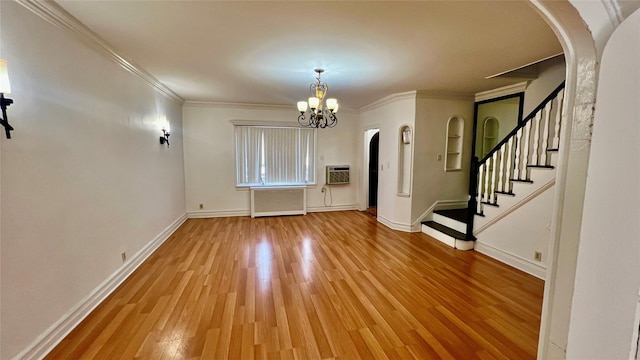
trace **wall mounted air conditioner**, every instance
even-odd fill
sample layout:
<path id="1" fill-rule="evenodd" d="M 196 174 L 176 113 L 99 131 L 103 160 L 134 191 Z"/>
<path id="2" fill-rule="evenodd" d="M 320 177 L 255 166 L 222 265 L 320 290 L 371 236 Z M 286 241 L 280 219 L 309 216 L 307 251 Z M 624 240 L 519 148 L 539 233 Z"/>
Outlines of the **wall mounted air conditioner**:
<path id="1" fill-rule="evenodd" d="M 350 184 L 350 169 L 349 165 L 326 165 L 326 185 L 346 184 Z"/>

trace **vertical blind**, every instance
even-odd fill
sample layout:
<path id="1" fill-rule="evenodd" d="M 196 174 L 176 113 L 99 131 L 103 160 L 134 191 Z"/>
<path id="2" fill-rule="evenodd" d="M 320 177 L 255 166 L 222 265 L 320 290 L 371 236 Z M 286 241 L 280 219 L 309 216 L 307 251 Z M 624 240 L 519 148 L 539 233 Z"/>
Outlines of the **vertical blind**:
<path id="1" fill-rule="evenodd" d="M 238 186 L 273 185 L 291 185 L 316 184 L 315 157 L 315 129 L 287 127 L 241 126 L 235 126 L 236 156 L 236 174 Z"/>

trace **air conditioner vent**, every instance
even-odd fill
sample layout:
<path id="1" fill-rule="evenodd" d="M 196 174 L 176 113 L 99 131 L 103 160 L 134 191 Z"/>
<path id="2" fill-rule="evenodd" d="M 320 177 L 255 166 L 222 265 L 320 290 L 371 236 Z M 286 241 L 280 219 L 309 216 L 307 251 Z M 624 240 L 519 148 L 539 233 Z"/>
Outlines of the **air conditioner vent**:
<path id="1" fill-rule="evenodd" d="M 349 165 L 327 165 L 326 168 L 326 184 L 330 185 L 341 184 L 350 184 L 350 169 Z"/>

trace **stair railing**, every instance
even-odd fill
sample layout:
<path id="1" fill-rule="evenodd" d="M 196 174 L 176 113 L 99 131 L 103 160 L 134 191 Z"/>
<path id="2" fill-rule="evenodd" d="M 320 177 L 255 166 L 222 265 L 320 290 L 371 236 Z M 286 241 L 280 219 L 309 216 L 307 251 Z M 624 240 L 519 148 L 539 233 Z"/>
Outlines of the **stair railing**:
<path id="1" fill-rule="evenodd" d="M 481 159 L 474 156 L 471 163 L 467 228 L 467 237 L 473 237 L 473 220 L 475 215 L 484 215 L 484 205 L 497 206 L 497 194 L 508 194 L 513 195 L 512 188 L 513 181 L 530 182 L 530 168 L 534 167 L 551 168 L 549 151 L 557 151 L 559 147 L 559 137 L 561 124 L 565 82 L 563 82 L 514 129 L 485 156 Z"/>

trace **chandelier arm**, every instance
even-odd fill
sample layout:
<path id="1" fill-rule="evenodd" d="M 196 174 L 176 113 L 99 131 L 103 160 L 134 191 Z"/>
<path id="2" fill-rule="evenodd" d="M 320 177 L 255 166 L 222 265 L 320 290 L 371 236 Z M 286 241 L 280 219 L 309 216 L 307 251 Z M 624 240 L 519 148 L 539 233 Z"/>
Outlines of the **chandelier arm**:
<path id="1" fill-rule="evenodd" d="M 338 120 L 336 115 L 335 113 L 331 111 L 327 111 L 328 114 L 327 114 L 330 121 L 330 122 L 328 125 L 328 127 L 334 127 L 337 123 Z"/>
<path id="2" fill-rule="evenodd" d="M 298 118 L 298 121 L 301 126 L 305 126 L 305 127 L 309 126 L 309 121 L 307 121 L 304 113 L 301 113 Z M 305 122 L 305 120 L 306 121 L 306 125 Z"/>

